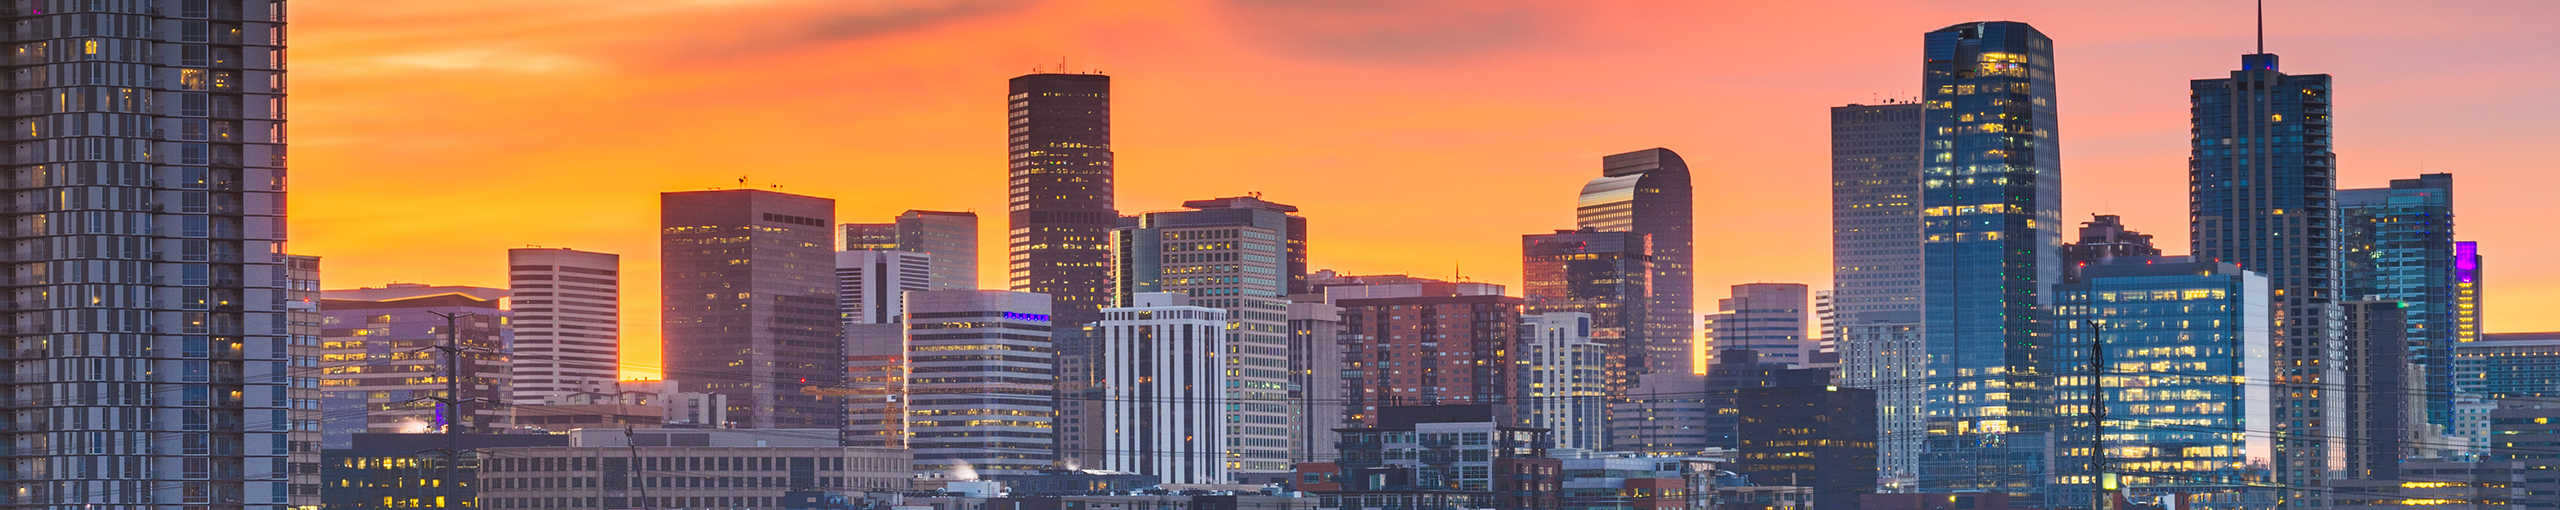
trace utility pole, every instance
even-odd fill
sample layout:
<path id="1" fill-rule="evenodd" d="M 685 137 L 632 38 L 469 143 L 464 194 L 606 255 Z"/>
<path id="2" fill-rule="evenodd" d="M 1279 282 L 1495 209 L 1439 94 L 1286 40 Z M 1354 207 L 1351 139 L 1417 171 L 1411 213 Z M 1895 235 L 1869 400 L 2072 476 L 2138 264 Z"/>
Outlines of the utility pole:
<path id="1" fill-rule="evenodd" d="M 2104 320 L 2092 317 L 2087 322 L 2090 334 L 2091 362 L 2090 370 L 2092 394 L 2093 429 L 2092 446 L 2092 475 L 2097 484 L 2093 491 L 2092 510 L 2107 510 L 2111 492 L 2116 482 L 2106 470 L 2109 455 L 2104 440 L 2107 410 L 2104 377 L 2108 373 L 2102 336 Z"/>
<path id="2" fill-rule="evenodd" d="M 444 478 L 438 485 L 446 496 L 457 496 L 454 490 L 459 484 L 459 457 L 462 452 L 460 441 L 463 430 L 460 426 L 465 415 L 462 404 L 469 400 L 460 395 L 460 380 L 465 359 L 461 354 L 467 351 L 487 352 L 485 349 L 463 347 L 458 341 L 458 323 L 461 318 L 478 316 L 471 312 L 431 312 L 426 313 L 445 319 L 445 341 L 440 345 L 428 347 L 411 352 L 438 351 L 443 358 L 446 370 L 446 393 L 441 397 L 430 396 L 411 400 L 412 403 L 421 400 L 432 401 L 442 406 L 444 413 L 444 427 L 445 447 L 441 449 L 444 455 Z"/>

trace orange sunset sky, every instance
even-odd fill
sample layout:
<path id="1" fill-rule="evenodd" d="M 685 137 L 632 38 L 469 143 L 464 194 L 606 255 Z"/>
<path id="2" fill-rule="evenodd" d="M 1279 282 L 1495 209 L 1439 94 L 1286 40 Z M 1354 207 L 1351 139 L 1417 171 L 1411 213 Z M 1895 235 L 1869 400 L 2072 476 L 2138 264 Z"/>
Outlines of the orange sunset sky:
<path id="1" fill-rule="evenodd" d="M 1286 0 L 1111 2 L 792 0 L 298 1 L 291 15 L 292 251 L 324 257 L 324 287 L 347 288 L 397 282 L 505 286 L 504 249 L 537 244 L 623 254 L 625 375 L 655 374 L 658 360 L 656 193 L 732 185 L 744 174 L 758 187 L 836 198 L 838 221 L 882 221 L 905 209 L 977 210 L 981 217 L 982 286 L 1003 286 L 1006 79 L 1041 67 L 1112 74 L 1119 205 L 1123 213 L 1170 209 L 1187 199 L 1261 192 L 1309 217 L 1313 267 L 1518 283 L 1518 235 L 1571 226 L 1574 195 L 1605 154 L 1658 146 L 1683 153 L 1696 176 L 1699 309 L 1707 312 L 1734 282 L 1828 282 L 1828 106 L 1917 95 L 1922 33 L 1961 21 L 2028 21 L 2055 39 L 2066 218 L 2119 213 L 2173 254 L 2186 252 L 2187 79 L 2223 77 L 2252 46 L 2248 1 L 2058 2 L 1554 2 Z M 2547 27 L 2560 2 L 2272 1 L 2266 43 L 2288 72 L 2335 75 L 2337 148 L 2345 187 L 2370 187 L 2428 170 L 2456 173 L 2459 236 L 2483 243 L 2487 328 L 2500 332 L 2560 329 L 2560 236 L 2552 235 L 2551 120 L 2560 114 L 2560 38 Z"/>

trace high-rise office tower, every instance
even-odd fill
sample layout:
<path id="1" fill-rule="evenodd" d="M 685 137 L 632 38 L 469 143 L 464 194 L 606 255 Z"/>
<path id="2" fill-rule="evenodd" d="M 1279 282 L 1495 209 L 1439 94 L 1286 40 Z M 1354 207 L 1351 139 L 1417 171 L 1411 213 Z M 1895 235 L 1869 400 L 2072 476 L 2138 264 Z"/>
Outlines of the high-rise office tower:
<path id="1" fill-rule="evenodd" d="M 1918 102 L 1877 105 L 1845 105 L 1831 108 L 1831 186 L 1833 275 L 1837 306 L 1844 320 L 1853 321 L 1861 314 L 1873 312 L 1919 312 L 1921 291 L 1921 229 L 1920 206 L 1924 105 Z"/>
<path id="2" fill-rule="evenodd" d="M 2459 241 L 2454 244 L 2454 284 L 2455 288 L 2453 312 L 2456 344 L 2473 342 L 2481 339 L 2485 331 L 2483 320 L 2485 305 L 2483 301 L 2484 269 L 2477 241 Z"/>
<path id="3" fill-rule="evenodd" d="M 1251 473 L 1289 471 L 1293 413 L 1287 401 L 1290 392 L 1289 293 L 1305 286 L 1305 218 L 1295 214 L 1295 207 L 1246 196 L 1184 201 L 1185 210 L 1146 213 L 1136 218 L 1134 226 L 1113 232 L 1111 245 L 1118 255 L 1112 272 L 1116 303 L 1130 303 L 1138 293 L 1165 292 L 1189 295 L 1191 305 L 1223 309 L 1228 322 L 1225 361 L 1231 377 L 1227 401 L 1239 418 L 1226 423 L 1233 471 Z M 1067 424 L 1069 434 L 1079 427 L 1086 438 L 1098 432 L 1088 421 Z"/>
<path id="4" fill-rule="evenodd" d="M 842 225 L 844 242 L 842 249 L 848 251 L 905 251 L 932 255 L 931 284 L 933 290 L 973 290 L 977 288 L 977 215 L 973 212 L 910 210 L 902 213 L 892 223 L 848 223 Z"/>
<path id="5" fill-rule="evenodd" d="M 1524 313 L 1577 312 L 1590 316 L 1593 341 L 1611 346 L 1613 351 L 1608 363 L 1612 393 L 1624 393 L 1644 372 L 1645 358 L 1651 355 L 1648 337 L 1661 329 L 1650 327 L 1653 286 L 1648 278 L 1654 275 L 1647 236 L 1642 233 L 1585 228 L 1578 230 L 1558 230 L 1551 234 L 1529 234 L 1521 236 Z M 1685 347 L 1678 351 L 1683 360 L 1677 371 L 1686 373 L 1695 366 L 1687 360 L 1693 350 Z"/>
<path id="6" fill-rule="evenodd" d="M 678 391 L 726 394 L 730 418 L 746 428 L 839 428 L 845 416 L 841 402 L 801 391 L 804 387 L 835 388 L 842 385 L 844 353 L 833 274 L 833 200 L 761 190 L 669 192 L 661 195 L 661 244 L 662 330 L 666 377 L 679 383 Z"/>
<path id="7" fill-rule="evenodd" d="M 1007 142 L 1009 147 L 1008 290 L 1041 293 L 1054 299 L 1053 338 L 1056 350 L 1057 393 L 1066 399 L 1059 410 L 1057 444 L 1065 455 L 1087 450 L 1096 437 L 1087 432 L 1089 394 L 1096 382 L 1092 372 L 1095 344 L 1083 327 L 1099 319 L 1098 309 L 1112 304 L 1110 236 L 1121 220 L 1115 204 L 1113 157 L 1110 140 L 1109 76 L 1096 74 L 1041 74 L 1018 76 L 1009 81 Z"/>
<path id="8" fill-rule="evenodd" d="M 1516 368 L 1522 300 L 1504 295 L 1500 285 L 1405 278 L 1405 282 L 1326 286 L 1323 291 L 1343 311 L 1345 358 L 1358 361 L 1342 375 L 1347 381 L 1348 420 L 1364 426 L 1376 426 L 1379 407 L 1479 404 L 1503 404 L 1513 401 L 1518 390 Z M 1512 420 L 1510 409 L 1495 409 L 1506 420 Z"/>
<path id="9" fill-rule="evenodd" d="M 619 301 L 619 256 L 615 254 L 552 248 L 509 249 L 509 306 L 514 334 L 511 401 L 518 405 L 542 404 L 547 399 L 582 393 L 615 392 L 620 370 Z"/>
<path id="10" fill-rule="evenodd" d="M 908 251 L 840 251 L 835 253 L 834 266 L 836 297 L 839 321 L 844 324 L 872 324 L 895 323 L 902 317 L 904 293 L 910 291 L 933 290 L 930 271 L 932 255 Z"/>
<path id="11" fill-rule="evenodd" d="M 320 374 L 306 368 L 320 365 L 324 316 L 320 312 L 321 278 L 321 257 L 289 254 L 285 259 L 288 283 L 284 291 L 288 339 L 288 367 L 307 367 L 301 370 L 289 370 L 284 376 L 289 382 L 289 464 L 297 466 L 318 466 L 323 462 L 321 453 L 323 440 L 321 426 L 324 393 L 321 389 Z M 315 504 L 324 483 L 317 468 L 293 470 L 288 491 L 294 508 Z"/>
<path id="12" fill-rule="evenodd" d="M 908 378 L 910 374 L 902 316 L 886 323 L 848 324 L 844 325 L 846 379 L 844 388 L 830 396 L 841 396 L 846 406 L 848 420 L 844 429 L 844 438 L 848 446 L 907 448 Z"/>
<path id="13" fill-rule="evenodd" d="M 2399 480 L 2398 464 L 2404 459 L 2416 458 L 2404 446 L 2422 437 L 2417 433 L 2424 425 L 2424 396 L 2410 390 L 2424 377 L 2421 370 L 2409 362 L 2406 336 L 2406 319 L 2398 301 L 2351 301 L 2342 303 L 2345 342 L 2342 386 L 2354 389 L 2344 393 L 2347 420 L 2341 434 L 2347 455 L 2339 478 L 2351 480 Z"/>
<path id="14" fill-rule="evenodd" d="M 2162 256 L 2162 251 L 2153 246 L 2150 235 L 2128 229 L 2117 215 L 2094 215 L 2092 220 L 2084 223 L 2078 234 L 2078 242 L 2062 244 L 2062 258 L 2065 268 L 2065 283 L 2081 281 L 2081 272 L 2086 267 L 2105 263 L 2120 257 L 2131 258 Z"/>
<path id="15" fill-rule="evenodd" d="M 1288 313 L 1292 416 L 1290 422 L 1296 426 L 1290 441 L 1293 462 L 1313 462 L 1332 459 L 1340 435 L 1335 429 L 1346 426 L 1345 381 L 1342 375 L 1347 366 L 1341 337 L 1343 332 L 1342 308 L 1334 305 L 1319 292 L 1293 293 Z"/>
<path id="16" fill-rule="evenodd" d="M 1718 314 L 1709 315 L 1704 323 L 1709 345 L 1717 352 L 1729 350 L 1753 350 L 1760 361 L 1799 367 L 1807 365 L 1817 346 L 1806 338 L 1808 285 L 1787 283 L 1751 283 L 1732 285 L 1730 297 L 1718 300 Z"/>
<path id="17" fill-rule="evenodd" d="M 2125 257 L 2083 267 L 2083 280 L 2058 287 L 2056 399 L 2060 421 L 2055 482 L 2049 488 L 2048 508 L 2087 507 L 2103 485 L 2118 485 L 2126 498 L 2152 501 L 2165 494 L 2214 508 L 2274 508 L 2280 495 L 2261 482 L 2273 467 L 2276 429 L 2270 380 L 2273 372 L 2269 279 L 2226 262 L 2196 261 L 2190 257 Z M 2113 482 L 2100 481 L 2103 472 L 2119 475 Z"/>
<path id="18" fill-rule="evenodd" d="M 2242 56 L 2242 65 L 2226 78 L 2192 79 L 2190 179 L 2191 251 L 2199 259 L 2229 262 L 2266 276 L 2275 292 L 2273 317 L 2283 325 L 2274 330 L 2280 390 L 2276 410 L 2288 420 L 2279 429 L 2277 482 L 2309 487 L 2318 487 L 2345 454 L 2344 446 L 2328 439 L 2346 427 L 2340 382 L 2344 368 L 2337 366 L 2343 329 L 2339 324 L 2341 299 L 2360 299 L 2354 293 L 2340 294 L 2337 193 L 2335 157 L 2331 150 L 2330 76 L 2323 74 L 2288 75 L 2279 69 L 2277 55 L 2261 52 Z"/>
<path id="19" fill-rule="evenodd" d="M 220 504 L 223 508 L 278 509 L 316 499 L 295 492 L 289 474 L 305 470 L 287 448 L 293 422 L 314 419 L 289 401 L 289 378 L 240 376 L 279 371 L 293 358 L 281 288 L 287 284 L 284 146 L 284 0 L 210 0 L 201 2 L 144 2 L 13 5 L 9 13 L 14 74 L 5 90 L 23 101 L 10 111 L 9 188 L 0 235 L 12 248 L 0 257 L 7 270 L 7 351 L 0 355 L 0 394 L 10 395 L 0 425 L 0 486 L 0 508 L 61 508 Z"/>
<path id="20" fill-rule="evenodd" d="M 1577 226 L 1589 230 L 1634 232 L 1648 237 L 1652 294 L 1645 306 L 1648 327 L 1643 328 L 1642 343 L 1628 349 L 1637 355 L 1626 360 L 1631 373 L 1690 370 L 1694 338 L 1692 327 L 1694 308 L 1692 187 L 1688 167 L 1679 155 L 1662 147 L 1604 156 L 1602 176 L 1586 183 L 1577 200 Z"/>
<path id="21" fill-rule="evenodd" d="M 1975 22 L 1954 25 L 1926 34 L 1924 61 L 1924 169 L 1922 182 L 1924 339 L 1929 361 L 1928 395 L 1930 434 L 1924 450 L 1921 489 L 1931 491 L 1980 489 L 2036 498 L 2049 475 L 2050 375 L 2046 373 L 2050 287 L 2059 282 L 2061 180 L 2051 40 L 2024 22 Z"/>
<path id="22" fill-rule="evenodd" d="M 1908 381 L 1925 380 L 1926 358 L 1920 344 L 1922 245 L 1920 199 L 1926 105 L 1916 102 L 1871 105 L 1850 104 L 1831 108 L 1833 314 L 1836 326 L 1827 326 L 1825 335 L 1839 352 L 1842 385 L 1875 390 L 1879 415 L 1879 473 L 1887 490 L 1909 490 L 1916 480 L 1919 449 L 1927 429 L 1920 417 L 1926 389 Z"/>
<path id="23" fill-rule="evenodd" d="M 2336 195 L 2346 241 L 2343 250 L 2341 278 L 2348 298 L 2400 301 L 2409 321 L 2408 341 L 2412 349 L 2411 360 L 2425 371 L 2424 392 L 2445 397 L 2428 399 L 2427 422 L 2441 430 L 2450 430 L 2452 419 L 2452 377 L 2448 361 L 2459 332 L 2454 234 L 2453 175 L 2439 173 L 2391 181 L 2389 187 L 2339 190 Z"/>
<path id="24" fill-rule="evenodd" d="M 1127 305 L 1103 309 L 1100 373 L 1102 408 L 1093 426 L 1102 430 L 1101 450 L 1088 455 L 1102 469 L 1151 475 L 1170 484 L 1230 483 L 1228 431 L 1228 365 L 1216 361 L 1231 356 L 1225 329 L 1229 321 L 1225 309 L 1190 305 L 1191 300 L 1178 293 L 1146 292 L 1131 296 Z"/>
<path id="25" fill-rule="evenodd" d="M 1607 432 L 1606 407 L 1609 395 L 1608 363 L 1612 346 L 1592 339 L 1593 322 L 1588 314 L 1576 312 L 1550 312 L 1523 315 L 1519 367 L 1519 414 L 1530 427 L 1550 430 L 1554 448 L 1597 451 L 1604 449 Z"/>
<path id="26" fill-rule="evenodd" d="M 947 480 L 974 473 L 975 477 L 1031 475 L 1053 466 L 1052 416 L 1056 405 L 1052 367 L 1050 298 L 1038 293 L 983 291 L 930 291 L 909 293 L 906 327 L 912 374 L 929 374 L 908 380 L 910 418 L 907 424 L 914 467 L 920 478 Z"/>
<path id="27" fill-rule="evenodd" d="M 498 302 L 507 296 L 506 290 L 480 287 L 393 284 L 387 287 L 322 291 L 317 311 L 322 314 L 320 374 L 324 408 L 331 410 L 322 418 L 323 445 L 343 449 L 357 432 L 420 433 L 457 427 L 466 432 L 491 432 L 511 429 L 510 414 L 503 404 L 508 401 L 511 383 L 509 318 Z M 449 359 L 430 349 L 447 344 L 449 331 L 453 342 L 466 350 Z M 466 401 L 460 414 L 428 398 L 453 398 Z M 448 395 L 445 376 L 460 373 L 460 396 Z M 463 315 L 451 322 L 451 331 L 443 315 Z"/>

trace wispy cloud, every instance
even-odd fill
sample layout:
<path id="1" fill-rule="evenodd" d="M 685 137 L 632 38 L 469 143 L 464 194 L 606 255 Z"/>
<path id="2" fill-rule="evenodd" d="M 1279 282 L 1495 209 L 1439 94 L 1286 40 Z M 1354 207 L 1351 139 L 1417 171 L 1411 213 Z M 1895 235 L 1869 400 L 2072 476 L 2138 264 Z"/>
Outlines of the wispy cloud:
<path id="1" fill-rule="evenodd" d="M 428 51 L 338 57 L 337 61 L 297 67 L 300 73 L 333 76 L 365 76 L 424 71 L 457 71 L 517 74 L 560 74 L 589 72 L 600 68 L 599 64 L 584 58 L 562 54 L 489 48 L 460 48 Z"/>

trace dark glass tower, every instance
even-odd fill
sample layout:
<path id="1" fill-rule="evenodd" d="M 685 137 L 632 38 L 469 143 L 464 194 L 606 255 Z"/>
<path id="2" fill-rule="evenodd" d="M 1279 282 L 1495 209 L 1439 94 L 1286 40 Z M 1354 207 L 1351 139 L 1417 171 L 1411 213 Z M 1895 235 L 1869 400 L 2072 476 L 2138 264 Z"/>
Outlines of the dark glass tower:
<path id="1" fill-rule="evenodd" d="M 1588 182 L 1577 199 L 1577 226 L 1589 229 L 1632 232 L 1650 236 L 1652 296 L 1646 306 L 1642 343 L 1629 346 L 1628 371 L 1635 373 L 1688 371 L 1694 345 L 1692 190 L 1688 167 L 1679 155 L 1662 147 L 1604 156 L 1602 177 Z"/>
<path id="2" fill-rule="evenodd" d="M 1927 439 L 1923 446 L 1920 484 L 1923 491 L 1993 490 L 2038 500 L 2050 475 L 2050 374 L 2046 374 L 2050 287 L 2060 280 L 2060 173 L 2056 128 L 2052 41 L 2027 23 L 1977 21 L 1948 27 L 1926 34 L 1924 65 L 1924 157 L 1921 196 L 1923 227 L 1923 347 L 1928 356 Z"/>
<path id="3" fill-rule="evenodd" d="M 2462 331 L 2458 307 L 2462 297 L 2457 274 L 2453 209 L 2453 175 L 2438 172 L 2411 179 L 2394 179 L 2387 188 L 2340 190 L 2338 194 L 2348 244 L 2343 251 L 2343 289 L 2350 298 L 2398 301 L 2405 306 L 2410 362 L 2422 368 L 2428 424 L 2447 432 L 2453 424 L 2451 352 Z"/>
<path id="4" fill-rule="evenodd" d="M 8 305 L 0 313 L 0 445 L 0 508 L 190 508 L 267 510 L 318 504 L 316 480 L 292 478 L 318 469 L 302 431 L 319 428 L 318 401 L 293 395 L 316 381 L 315 338 L 289 329 L 286 197 L 286 0 L 199 0 L 182 2 L 15 2 L 6 7 L 11 77 L 1 89 L 17 100 L 7 113 L 5 198 L 0 198 L 0 263 Z"/>
<path id="5" fill-rule="evenodd" d="M 2191 80 L 2191 249 L 2198 258 L 2232 263 L 2267 277 L 2273 290 L 2275 353 L 2280 381 L 2288 391 L 2277 391 L 2279 424 L 2278 481 L 2314 487 L 2345 459 L 2343 445 L 2327 439 L 2345 429 L 2344 401 L 2338 397 L 2344 369 L 2333 361 L 2345 349 L 2339 299 L 2335 158 L 2331 151 L 2330 76 L 2323 74 L 2289 75 L 2280 71 L 2276 54 L 2245 54 L 2242 65 L 2227 78 Z"/>
<path id="6" fill-rule="evenodd" d="M 1609 389 L 1615 394 L 1625 392 L 1643 372 L 1637 370 L 1643 365 L 1629 361 L 1649 355 L 1640 349 L 1648 344 L 1648 308 L 1653 287 L 1647 279 L 1654 273 L 1646 236 L 1640 233 L 1588 229 L 1560 230 L 1550 234 L 1528 234 L 1521 237 L 1525 313 L 1533 315 L 1554 312 L 1579 312 L 1591 315 L 1590 337 L 1594 342 L 1609 346 Z M 1679 364 L 1666 372 L 1687 373 L 1691 368 L 1684 350 Z"/>
<path id="7" fill-rule="evenodd" d="M 661 193 L 661 245 L 662 327 L 665 379 L 676 382 L 680 391 L 726 394 L 731 419 L 746 428 L 838 428 L 847 416 L 841 400 L 823 399 L 801 391 L 805 387 L 842 387 L 844 338 L 839 328 L 832 245 L 834 200 L 757 189 Z"/>
<path id="8" fill-rule="evenodd" d="M 1031 74 L 1010 80 L 1009 141 L 1010 158 L 1009 289 L 1047 294 L 1055 300 L 1055 324 L 1067 330 L 1098 319 L 1098 310 L 1111 301 L 1109 234 L 1120 219 L 1114 204 L 1113 163 L 1109 124 L 1109 77 L 1089 74 Z"/>

